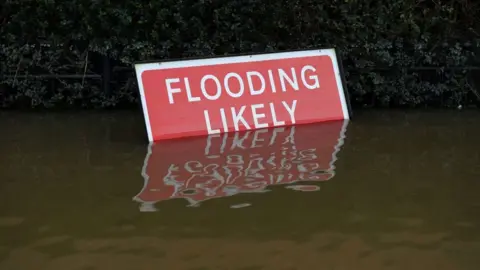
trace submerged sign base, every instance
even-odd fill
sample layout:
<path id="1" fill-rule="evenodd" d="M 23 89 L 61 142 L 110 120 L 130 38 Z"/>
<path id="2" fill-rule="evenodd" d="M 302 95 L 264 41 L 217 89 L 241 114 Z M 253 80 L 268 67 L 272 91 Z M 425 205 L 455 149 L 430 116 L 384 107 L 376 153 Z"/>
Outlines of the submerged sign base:
<path id="1" fill-rule="evenodd" d="M 348 120 L 325 123 L 257 130 L 243 132 L 218 134 L 209 136 L 159 142 L 149 146 L 142 173 L 145 182 L 141 191 L 134 197 L 134 201 L 141 202 L 140 211 L 156 211 L 155 204 L 162 201 L 174 199 L 186 199 L 190 206 L 198 206 L 205 201 L 245 193 L 263 193 L 269 191 L 268 187 L 279 185 L 297 191 L 316 191 L 320 189 L 318 183 L 329 180 L 335 176 L 335 164 L 337 156 L 344 141 Z M 244 204 L 230 206 L 234 208 L 250 205 L 248 201 Z"/>
<path id="2" fill-rule="evenodd" d="M 162 62 L 138 63 L 135 67 L 149 141 L 203 135 L 207 135 L 310 123 L 349 119 L 349 106 L 342 73 L 335 49 L 326 49 L 251 55 Z"/>

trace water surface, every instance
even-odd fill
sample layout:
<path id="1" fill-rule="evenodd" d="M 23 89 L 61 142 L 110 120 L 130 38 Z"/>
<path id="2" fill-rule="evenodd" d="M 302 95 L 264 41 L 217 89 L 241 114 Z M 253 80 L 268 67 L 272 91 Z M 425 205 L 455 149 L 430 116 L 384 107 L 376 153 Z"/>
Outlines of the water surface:
<path id="1" fill-rule="evenodd" d="M 479 269 L 480 264 L 480 120 L 478 112 L 375 112 L 358 112 L 353 121 L 332 123 L 167 142 L 147 145 L 142 119 L 138 112 L 50 114 L 0 113 L 0 224 L 0 270 L 61 269 L 83 270 L 204 269 L 411 269 L 428 270 Z"/>

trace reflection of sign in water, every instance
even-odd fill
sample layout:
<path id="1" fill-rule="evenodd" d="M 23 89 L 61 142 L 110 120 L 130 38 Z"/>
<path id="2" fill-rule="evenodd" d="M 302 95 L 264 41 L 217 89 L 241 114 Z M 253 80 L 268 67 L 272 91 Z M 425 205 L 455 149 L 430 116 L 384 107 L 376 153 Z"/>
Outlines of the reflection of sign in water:
<path id="1" fill-rule="evenodd" d="M 304 191 L 314 191 L 319 189 L 315 182 L 330 180 L 335 174 L 335 167 L 336 155 L 343 143 L 348 120 L 306 125 L 232 133 L 217 134 L 209 136 L 158 142 L 149 146 L 142 173 L 145 180 L 143 188 L 134 200 L 142 203 L 141 211 L 155 211 L 154 204 L 160 201 L 178 198 L 186 199 L 193 206 L 197 206 L 202 202 L 210 199 L 230 196 L 241 193 L 258 193 L 267 192 L 267 187 L 271 185 L 285 185 L 290 189 Z M 235 208 L 249 206 L 245 204 L 231 207 Z"/>

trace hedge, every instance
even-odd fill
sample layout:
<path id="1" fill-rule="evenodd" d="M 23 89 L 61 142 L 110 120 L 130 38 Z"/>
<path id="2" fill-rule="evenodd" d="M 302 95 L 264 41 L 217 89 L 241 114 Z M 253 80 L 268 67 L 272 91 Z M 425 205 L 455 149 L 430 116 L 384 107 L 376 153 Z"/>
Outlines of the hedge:
<path id="1" fill-rule="evenodd" d="M 480 4 L 470 0 L 435 1 L 431 0 L 341 0 L 322 1 L 306 0 L 207 0 L 117 1 L 72 0 L 68 1 L 40 0 L 6 0 L 0 10 L 0 107 L 102 107 L 106 108 L 138 104 L 138 95 L 132 63 L 136 61 L 266 52 L 328 47 L 338 47 L 345 68 L 348 87 L 353 105 L 372 106 L 438 106 L 479 105 L 480 95 L 475 85 L 480 63 Z M 77 74 L 77 78 L 65 78 L 71 74 Z"/>

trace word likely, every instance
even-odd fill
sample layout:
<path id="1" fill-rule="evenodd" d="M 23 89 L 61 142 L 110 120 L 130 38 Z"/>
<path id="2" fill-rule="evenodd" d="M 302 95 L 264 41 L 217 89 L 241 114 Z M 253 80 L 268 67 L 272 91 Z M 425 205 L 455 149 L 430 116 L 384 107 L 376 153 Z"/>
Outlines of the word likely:
<path id="1" fill-rule="evenodd" d="M 274 82 L 278 79 L 281 91 L 286 92 L 288 86 L 295 91 L 299 91 L 302 88 L 313 90 L 320 88 L 320 81 L 318 75 L 315 74 L 316 70 L 312 65 L 306 65 L 301 68 L 299 77 L 296 70 L 293 66 L 289 75 L 284 69 L 277 69 L 276 77 L 272 70 L 268 70 L 268 86 L 264 75 L 257 71 L 249 71 L 245 73 L 243 77 L 239 74 L 234 72 L 227 73 L 221 81 L 217 76 L 210 74 L 205 75 L 201 78 L 199 87 L 203 97 L 208 100 L 218 100 L 224 92 L 233 98 L 239 98 L 245 95 L 247 83 L 248 87 L 248 91 L 251 96 L 260 95 L 264 93 L 267 88 L 273 93 L 277 93 L 277 84 Z M 169 101 L 170 104 L 175 104 L 173 94 L 182 92 L 182 88 L 177 85 L 181 82 L 181 78 L 166 78 L 165 83 Z M 188 102 L 197 102 L 202 100 L 201 96 L 195 95 L 191 92 L 198 92 L 192 90 L 190 78 L 186 77 L 183 80 L 183 88 L 187 96 Z M 194 90 L 199 88 L 195 85 Z M 178 84 L 174 87 L 172 84 Z M 306 74 L 310 71 L 310 75 Z M 232 87 L 233 84 L 237 87 Z"/>
<path id="2" fill-rule="evenodd" d="M 234 131 L 240 131 L 240 123 L 244 126 L 245 130 L 251 130 L 252 128 L 248 123 L 244 117 L 244 115 L 247 105 L 243 105 L 238 110 L 234 107 L 230 107 L 230 110 L 220 109 L 220 116 L 224 132 L 229 132 L 229 122 L 233 123 Z M 295 125 L 295 111 L 297 103 L 296 99 L 290 104 L 282 100 L 281 106 L 277 105 L 277 106 L 272 102 L 268 104 L 269 109 L 267 109 L 273 121 L 273 126 L 276 127 L 285 125 L 285 119 L 280 119 L 276 116 L 278 115 L 277 110 L 286 110 L 290 119 L 286 119 Z M 269 124 L 260 122 L 260 119 L 268 117 L 265 113 L 257 110 L 265 109 L 264 104 L 253 104 L 248 106 L 251 111 L 251 117 L 252 117 L 255 129 L 268 128 Z M 220 129 L 213 129 L 209 111 L 208 110 L 204 110 L 205 123 L 207 128 L 208 134 L 216 134 L 220 133 Z"/>
<path id="3" fill-rule="evenodd" d="M 256 148 L 260 148 L 277 147 L 277 149 L 284 148 L 280 146 L 291 145 L 296 151 L 295 144 L 295 133 L 296 127 L 292 126 L 288 130 L 284 127 L 278 127 L 270 130 L 266 129 L 260 129 L 253 131 L 247 131 L 242 134 L 238 131 L 231 136 L 226 132 L 222 136 L 218 134 L 208 136 L 204 153 L 205 156 L 209 158 L 214 157 L 218 157 L 225 153 L 231 153 L 240 150 L 246 150 L 250 151 Z"/>

